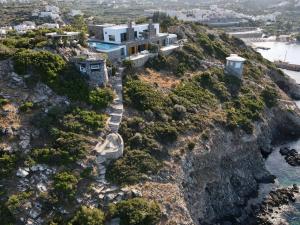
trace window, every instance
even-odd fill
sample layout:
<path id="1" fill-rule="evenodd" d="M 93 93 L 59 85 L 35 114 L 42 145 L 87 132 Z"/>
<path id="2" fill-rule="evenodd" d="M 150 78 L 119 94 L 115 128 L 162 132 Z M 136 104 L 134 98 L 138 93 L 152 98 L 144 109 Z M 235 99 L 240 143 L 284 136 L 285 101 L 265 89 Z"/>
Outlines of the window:
<path id="1" fill-rule="evenodd" d="M 125 33 L 121 33 L 120 36 L 121 38 L 121 42 L 123 42 L 127 41 L 127 34 Z"/>
<path id="2" fill-rule="evenodd" d="M 235 68 L 238 69 L 242 68 L 241 67 L 241 63 L 240 62 L 236 62 L 235 64 Z"/>
<path id="3" fill-rule="evenodd" d="M 90 69 L 91 67 L 91 70 L 99 70 L 100 69 L 100 65 L 98 64 L 94 64 L 96 65 L 91 65 Z"/>
<path id="4" fill-rule="evenodd" d="M 123 48 L 121 48 L 121 56 L 125 56 L 125 49 Z"/>
<path id="5" fill-rule="evenodd" d="M 115 35 L 109 35 L 109 41 L 115 41 Z"/>
<path id="6" fill-rule="evenodd" d="M 137 38 L 138 32 L 136 30 L 134 33 L 134 38 Z"/>

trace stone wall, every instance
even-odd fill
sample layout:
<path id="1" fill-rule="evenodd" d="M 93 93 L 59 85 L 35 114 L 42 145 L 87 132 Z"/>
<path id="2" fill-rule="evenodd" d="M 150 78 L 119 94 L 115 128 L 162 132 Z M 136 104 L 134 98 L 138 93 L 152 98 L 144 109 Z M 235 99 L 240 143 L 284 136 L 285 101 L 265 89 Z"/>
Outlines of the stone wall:
<path id="1" fill-rule="evenodd" d="M 142 55 L 144 56 L 139 58 L 133 59 L 131 59 L 132 63 L 133 63 L 133 67 L 136 68 L 143 67 L 149 59 L 154 57 L 158 55 L 155 53 L 150 53 L 146 55 Z"/>

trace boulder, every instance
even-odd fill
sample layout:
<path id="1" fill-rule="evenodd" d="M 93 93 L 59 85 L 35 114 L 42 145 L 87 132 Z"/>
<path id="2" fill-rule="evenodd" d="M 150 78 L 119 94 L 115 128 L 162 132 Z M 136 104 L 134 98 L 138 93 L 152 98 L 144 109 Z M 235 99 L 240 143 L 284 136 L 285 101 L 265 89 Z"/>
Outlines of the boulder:
<path id="1" fill-rule="evenodd" d="M 29 175 L 29 172 L 28 172 L 24 169 L 19 168 L 16 174 L 18 177 L 23 177 L 23 178 Z"/>

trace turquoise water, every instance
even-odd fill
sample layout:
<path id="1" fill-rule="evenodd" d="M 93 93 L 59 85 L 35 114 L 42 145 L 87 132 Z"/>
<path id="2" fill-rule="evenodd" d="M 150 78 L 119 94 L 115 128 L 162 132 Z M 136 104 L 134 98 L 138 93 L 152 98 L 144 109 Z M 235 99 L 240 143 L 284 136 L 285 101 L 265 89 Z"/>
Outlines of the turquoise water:
<path id="1" fill-rule="evenodd" d="M 279 152 L 281 146 L 276 148 L 272 154 L 268 157 L 265 163 L 268 170 L 277 177 L 278 183 L 281 187 L 285 187 L 290 186 L 294 184 L 296 184 L 300 185 L 300 167 L 295 167 L 291 166 L 287 163 L 286 162 L 284 158 Z M 300 151 L 300 140 L 294 142 L 292 142 L 286 145 L 287 146 L 296 149 L 299 153 Z"/>
<path id="2" fill-rule="evenodd" d="M 120 46 L 115 44 L 106 43 L 100 42 L 89 42 L 89 46 L 92 47 L 96 48 L 96 50 L 103 51 L 107 51 L 116 49 L 120 48 Z"/>
<path id="3" fill-rule="evenodd" d="M 288 164 L 283 157 L 279 152 L 280 147 L 277 147 L 274 152 L 270 154 L 266 161 L 266 168 L 273 174 L 277 177 L 277 186 L 281 187 L 285 187 L 290 186 L 294 184 L 300 185 L 300 167 L 293 167 Z M 285 60 L 290 63 L 300 64 L 300 44 L 291 44 L 279 42 L 264 42 L 262 43 L 255 43 L 255 45 L 265 47 L 269 47 L 271 50 L 264 50 L 260 49 L 258 50 L 262 55 L 265 58 L 271 61 L 278 60 Z M 283 213 L 282 217 L 291 225 L 300 225 L 300 202 L 296 202 L 292 207 L 290 211 Z M 296 72 L 287 70 L 282 70 L 292 78 L 300 85 L 300 72 Z M 288 143 L 286 146 L 293 148 L 300 152 L 300 140 L 294 142 Z M 295 102 L 300 109 L 300 101 Z"/>

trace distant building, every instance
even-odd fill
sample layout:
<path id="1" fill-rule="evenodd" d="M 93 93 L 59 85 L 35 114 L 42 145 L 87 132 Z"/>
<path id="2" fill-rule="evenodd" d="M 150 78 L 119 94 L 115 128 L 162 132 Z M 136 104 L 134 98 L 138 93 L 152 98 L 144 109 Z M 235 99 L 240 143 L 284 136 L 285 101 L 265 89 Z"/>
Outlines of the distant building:
<path id="1" fill-rule="evenodd" d="M 0 27 L 0 37 L 5 37 L 7 33 L 13 29 L 11 26 L 7 26 L 5 27 Z"/>
<path id="2" fill-rule="evenodd" d="M 242 31 L 244 30 L 233 32 L 229 32 L 229 34 L 235 37 L 240 38 L 262 38 L 263 34 L 263 33 L 262 29 L 258 28 L 259 29 L 248 30 Z"/>
<path id="3" fill-rule="evenodd" d="M 225 71 L 227 74 L 233 75 L 241 79 L 243 74 L 243 72 L 244 62 L 247 60 L 241 57 L 236 54 L 231 54 L 230 56 L 226 58 L 226 62 Z"/>
<path id="4" fill-rule="evenodd" d="M 47 33 L 46 36 L 54 42 L 63 44 L 63 43 L 67 41 L 70 42 L 76 41 L 76 43 L 79 39 L 80 32 L 65 32 L 61 33 L 54 32 L 50 33 Z"/>
<path id="5" fill-rule="evenodd" d="M 48 18 L 52 18 L 50 19 L 55 20 L 60 19 L 60 11 L 58 7 L 49 5 L 46 5 L 44 11 L 40 11 L 37 9 L 33 10 L 32 15 L 33 17 Z"/>
<path id="6" fill-rule="evenodd" d="M 40 28 L 55 29 L 59 29 L 59 24 L 55 23 L 45 23 L 37 27 Z"/>
<path id="7" fill-rule="evenodd" d="M 27 31 L 36 29 L 36 26 L 34 22 L 28 21 L 26 21 L 21 24 L 17 25 L 13 27 L 14 29 L 14 31 L 15 29 L 17 33 L 26 33 Z"/>
<path id="8" fill-rule="evenodd" d="M 59 7 L 58 7 L 51 5 L 46 5 L 45 7 L 45 11 L 54 13 L 59 14 L 60 12 L 60 11 Z"/>
<path id="9" fill-rule="evenodd" d="M 87 54 L 84 54 L 73 58 L 72 60 L 80 72 L 82 74 L 87 78 L 90 85 L 93 86 L 106 86 L 108 82 L 108 73 L 106 65 L 106 60 L 96 54 L 92 54 L 91 53 Z"/>
<path id="10" fill-rule="evenodd" d="M 54 20 L 59 19 L 60 18 L 59 14 L 54 13 L 50 12 L 40 12 L 40 13 L 39 17 L 44 18 L 48 17 Z"/>
<path id="11" fill-rule="evenodd" d="M 69 15 L 74 17 L 75 16 L 80 16 L 84 15 L 81 10 L 71 10 L 69 14 Z"/>

